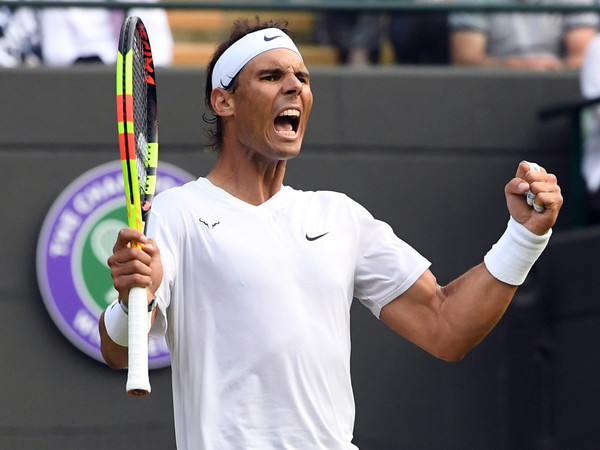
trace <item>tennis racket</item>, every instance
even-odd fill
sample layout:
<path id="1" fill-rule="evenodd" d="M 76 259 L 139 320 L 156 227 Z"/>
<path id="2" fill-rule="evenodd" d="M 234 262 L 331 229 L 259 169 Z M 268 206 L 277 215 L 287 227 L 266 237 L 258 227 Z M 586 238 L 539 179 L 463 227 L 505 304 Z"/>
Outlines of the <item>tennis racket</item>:
<path id="1" fill-rule="evenodd" d="M 156 173 L 158 161 L 158 142 L 157 105 L 155 74 L 150 43 L 146 29 L 141 19 L 137 17 L 126 17 L 122 25 L 119 41 L 116 70 L 116 95 L 120 154 L 122 165 L 129 227 L 144 231 L 149 214 L 156 187 Z M 128 374 L 126 386 L 127 392 L 133 396 L 142 396 L 151 393 L 148 371 L 148 304 L 146 288 L 132 288 L 129 293 L 128 306 Z"/>

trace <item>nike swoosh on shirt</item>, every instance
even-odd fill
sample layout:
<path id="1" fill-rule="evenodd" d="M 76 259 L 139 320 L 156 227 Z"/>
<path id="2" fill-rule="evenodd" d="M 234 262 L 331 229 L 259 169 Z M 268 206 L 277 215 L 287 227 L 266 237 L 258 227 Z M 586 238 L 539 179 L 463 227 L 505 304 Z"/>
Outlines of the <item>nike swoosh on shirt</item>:
<path id="1" fill-rule="evenodd" d="M 269 42 L 267 41 L 271 41 L 277 38 L 282 37 L 281 35 L 277 35 L 269 37 L 265 35 L 264 37 L 264 41 Z"/>
<path id="2" fill-rule="evenodd" d="M 307 233 L 305 236 L 308 241 L 314 241 L 328 234 L 330 232 L 325 232 L 325 233 L 315 236 L 309 236 Z"/>

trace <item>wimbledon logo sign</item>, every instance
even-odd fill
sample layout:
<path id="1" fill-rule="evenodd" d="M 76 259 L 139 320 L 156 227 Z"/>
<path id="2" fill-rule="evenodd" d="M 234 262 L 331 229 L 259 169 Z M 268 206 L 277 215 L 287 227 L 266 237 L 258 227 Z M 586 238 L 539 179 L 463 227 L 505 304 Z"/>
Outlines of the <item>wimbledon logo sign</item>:
<path id="1" fill-rule="evenodd" d="M 43 223 L 37 246 L 37 270 L 38 282 L 45 305 L 54 322 L 69 341 L 82 351 L 99 361 L 104 362 L 101 355 L 98 320 L 103 310 L 117 297 L 107 263 L 119 230 L 127 226 L 126 220 L 127 216 L 124 197 L 121 161 L 113 161 L 99 166 L 81 175 L 64 190 L 52 206 Z M 157 192 L 180 185 L 193 179 L 192 175 L 167 163 L 160 162 L 158 172 Z M 149 344 L 149 368 L 165 367 L 171 362 L 164 339 L 151 338 Z"/>

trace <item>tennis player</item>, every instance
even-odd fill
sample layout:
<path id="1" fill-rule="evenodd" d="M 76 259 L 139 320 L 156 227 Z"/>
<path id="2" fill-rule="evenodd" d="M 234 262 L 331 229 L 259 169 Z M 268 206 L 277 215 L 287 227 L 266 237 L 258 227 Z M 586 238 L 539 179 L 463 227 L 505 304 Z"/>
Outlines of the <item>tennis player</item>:
<path id="1" fill-rule="evenodd" d="M 231 38 L 218 47 L 209 65 L 206 90 L 207 102 L 215 116 L 214 136 L 219 158 L 207 176 L 160 194 L 154 201 L 147 237 L 132 229 L 121 230 L 109 263 L 119 297 L 100 318 L 103 354 L 111 368 L 127 366 L 127 314 L 122 307 L 132 286 L 147 287 L 152 334 L 165 335 L 171 353 L 176 436 L 178 449 L 352 449 L 354 410 L 350 373 L 350 305 L 355 297 L 385 324 L 438 358 L 456 362 L 484 338 L 505 312 L 515 292 L 546 245 L 563 200 L 555 176 L 522 161 L 505 189 L 510 220 L 506 231 L 480 264 L 443 288 L 437 284 L 428 260 L 395 235 L 389 225 L 375 219 L 361 206 L 339 192 L 303 192 L 283 184 L 287 161 L 299 154 L 313 101 L 309 73 L 285 23 L 264 23 L 254 26 L 241 20 L 233 26 Z M 524 194 L 530 189 L 537 211 L 529 205 Z M 145 243 L 143 250 L 130 247 L 131 240 Z"/>

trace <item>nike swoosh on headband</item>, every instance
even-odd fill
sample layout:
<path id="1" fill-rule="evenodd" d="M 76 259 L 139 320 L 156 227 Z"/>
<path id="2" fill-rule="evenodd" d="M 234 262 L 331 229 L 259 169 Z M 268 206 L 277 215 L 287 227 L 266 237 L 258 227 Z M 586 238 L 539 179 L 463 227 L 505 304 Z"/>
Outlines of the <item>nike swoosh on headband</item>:
<path id="1" fill-rule="evenodd" d="M 218 88 L 224 89 L 246 64 L 252 59 L 263 52 L 274 49 L 283 48 L 288 49 L 294 52 L 302 59 L 301 54 L 291 38 L 281 30 L 277 28 L 266 28 L 249 33 L 232 44 L 217 60 L 214 67 L 212 75 L 212 85 L 213 89 Z"/>

